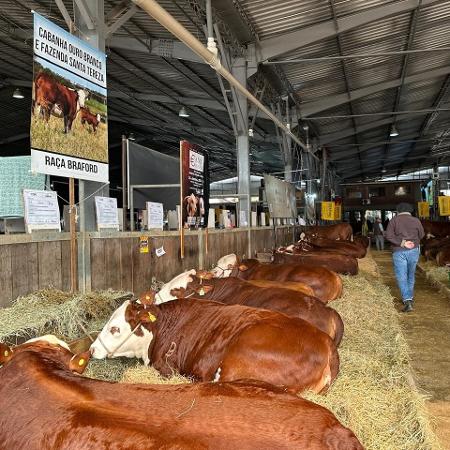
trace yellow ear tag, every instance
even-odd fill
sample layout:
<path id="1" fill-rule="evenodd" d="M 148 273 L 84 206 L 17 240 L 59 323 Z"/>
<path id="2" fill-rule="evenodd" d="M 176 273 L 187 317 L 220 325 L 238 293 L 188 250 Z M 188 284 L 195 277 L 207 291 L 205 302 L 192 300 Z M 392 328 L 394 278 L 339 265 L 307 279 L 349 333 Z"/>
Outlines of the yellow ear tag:
<path id="1" fill-rule="evenodd" d="M 148 313 L 149 320 L 152 322 L 155 322 L 157 320 L 155 315 L 154 315 L 150 313 Z"/>
<path id="2" fill-rule="evenodd" d="M 4 356 L 7 357 L 9 356 L 9 351 L 7 350 L 4 351 Z"/>
<path id="3" fill-rule="evenodd" d="M 205 294 L 205 292 L 203 288 L 201 288 L 199 292 L 199 293 L 200 296 L 204 296 Z"/>
<path id="4" fill-rule="evenodd" d="M 80 358 L 78 362 L 79 367 L 80 366 L 83 366 L 85 364 L 85 360 L 84 358 Z"/>
<path id="5" fill-rule="evenodd" d="M 148 300 L 150 300 L 150 296 L 146 295 L 145 299 Z"/>

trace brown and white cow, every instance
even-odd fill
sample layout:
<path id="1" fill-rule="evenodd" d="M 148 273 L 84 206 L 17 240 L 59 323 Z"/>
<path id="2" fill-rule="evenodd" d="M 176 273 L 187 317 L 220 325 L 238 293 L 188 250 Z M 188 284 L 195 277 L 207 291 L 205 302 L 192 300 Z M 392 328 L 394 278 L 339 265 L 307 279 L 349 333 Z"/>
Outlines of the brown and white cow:
<path id="1" fill-rule="evenodd" d="M 338 347 L 343 335 L 344 327 L 342 319 L 335 310 L 326 306 L 318 299 L 292 290 L 276 287 L 257 287 L 243 280 L 234 277 L 221 279 L 217 278 L 211 278 L 213 274 L 206 272 L 199 272 L 195 275 L 186 271 L 184 278 L 179 276 L 167 283 L 157 297 L 157 302 L 169 301 L 175 298 L 189 298 L 193 296 L 204 300 L 212 300 L 228 305 L 233 305 L 237 304 L 280 312 L 289 316 L 301 318 L 329 335 Z M 165 295 L 170 288 L 171 298 Z"/>
<path id="2" fill-rule="evenodd" d="M 273 264 L 298 264 L 307 265 L 313 267 L 321 267 L 337 273 L 343 274 L 356 275 L 358 272 L 358 264 L 357 259 L 351 256 L 325 251 L 314 251 L 310 252 L 303 252 L 296 254 L 281 252 L 275 252 L 273 256 Z"/>
<path id="3" fill-rule="evenodd" d="M 34 81 L 34 95 L 33 110 L 38 105 L 45 121 L 48 122 L 53 111 L 59 111 L 64 119 L 64 132 L 67 133 L 71 131 L 72 125 L 80 108 L 84 107 L 84 103 L 86 98 L 86 92 L 82 90 L 75 91 L 58 82 L 51 76 L 44 72 L 39 72 Z"/>
<path id="4" fill-rule="evenodd" d="M 93 132 L 96 132 L 97 128 L 101 121 L 101 117 L 100 114 L 92 114 L 88 108 L 86 107 L 81 107 L 80 110 L 80 118 L 81 122 L 84 126 L 85 123 L 92 126 Z"/>
<path id="5" fill-rule="evenodd" d="M 306 237 L 322 237 L 334 240 L 351 240 L 352 235 L 353 231 L 351 227 L 348 223 L 339 223 L 339 224 L 316 226 L 301 226 L 301 232 L 300 236 L 302 239 L 302 235 Z"/>
<path id="6" fill-rule="evenodd" d="M 421 220 L 425 233 L 425 239 L 436 238 L 442 238 L 450 236 L 450 222 L 446 222 L 426 220 Z"/>
<path id="7" fill-rule="evenodd" d="M 227 306 L 216 302 L 191 299 L 170 301 L 160 305 L 143 304 L 138 301 L 127 301 L 115 311 L 90 348 L 94 358 L 116 357 L 121 356 L 142 358 L 147 366 L 150 362 L 162 375 L 170 375 L 174 370 L 202 381 L 231 381 L 241 379 L 254 379 L 282 386 L 293 392 L 298 392 L 308 389 L 318 392 L 326 390 L 336 377 L 339 369 L 339 359 L 336 347 L 328 335 L 301 319 L 287 316 L 276 312 L 236 305 Z"/>
<path id="8" fill-rule="evenodd" d="M 193 193 L 188 196 L 185 197 L 186 204 L 186 208 L 188 217 L 192 217 L 196 216 L 197 210 L 198 201 L 199 201 L 197 197 L 196 197 Z"/>
<path id="9" fill-rule="evenodd" d="M 315 296 L 325 303 L 335 299 L 342 295 L 342 281 L 338 274 L 323 267 L 317 267 L 304 264 L 263 264 L 254 259 L 243 260 L 241 263 L 235 254 L 229 254 L 219 259 L 216 266 L 212 271 L 216 278 L 225 278 L 230 276 L 234 276 L 246 280 L 264 280 L 284 282 L 300 282 L 308 285 L 314 290 Z"/>
<path id="10" fill-rule="evenodd" d="M 351 256 L 359 259 L 365 257 L 367 249 L 361 245 L 357 243 L 349 241 L 335 240 L 319 237 L 312 237 L 307 239 L 307 242 L 320 249 L 328 251 Z"/>
<path id="11" fill-rule="evenodd" d="M 69 364 L 74 355 L 63 346 L 39 340 L 12 349 L 0 344 L 0 412 L 0 445 L 2 450 L 87 449 L 119 449 L 128 450 L 173 449 L 199 450 L 204 449 L 288 449 L 333 450 L 337 449 L 358 450 L 364 449 L 353 433 L 341 425 L 334 415 L 325 408 L 264 383 L 254 381 L 206 383 L 171 385 L 118 384 L 86 378 L 72 373 Z M 76 358 L 76 367 L 82 358 Z"/>

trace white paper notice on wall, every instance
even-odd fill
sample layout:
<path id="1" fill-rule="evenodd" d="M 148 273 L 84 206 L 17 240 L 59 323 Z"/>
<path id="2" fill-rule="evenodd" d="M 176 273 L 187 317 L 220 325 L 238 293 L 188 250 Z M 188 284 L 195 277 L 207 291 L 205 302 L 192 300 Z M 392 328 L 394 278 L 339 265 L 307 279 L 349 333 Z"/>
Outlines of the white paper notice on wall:
<path id="1" fill-rule="evenodd" d="M 148 217 L 148 229 L 163 229 L 164 221 L 164 217 L 163 204 L 154 202 L 146 202 Z"/>
<path id="2" fill-rule="evenodd" d="M 119 218 L 116 198 L 105 197 L 95 196 L 95 203 L 97 223 L 97 227 L 99 230 L 103 228 L 110 229 L 119 229 Z"/>
<path id="3" fill-rule="evenodd" d="M 163 246 L 160 247 L 155 250 L 155 252 L 157 257 L 161 257 L 162 256 L 166 253 L 163 247 Z"/>
<path id="4" fill-rule="evenodd" d="M 49 229 L 60 231 L 60 214 L 57 197 L 57 193 L 53 191 L 37 190 L 31 190 L 25 189 L 23 190 L 26 232 L 30 233 L 34 230 Z"/>

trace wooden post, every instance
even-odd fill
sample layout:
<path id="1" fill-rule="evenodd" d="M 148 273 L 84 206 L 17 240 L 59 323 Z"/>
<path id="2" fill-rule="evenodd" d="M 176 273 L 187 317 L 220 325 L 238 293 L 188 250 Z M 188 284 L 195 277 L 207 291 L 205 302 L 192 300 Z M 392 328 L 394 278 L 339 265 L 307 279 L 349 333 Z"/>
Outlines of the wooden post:
<path id="1" fill-rule="evenodd" d="M 180 141 L 180 215 L 179 220 L 180 242 L 180 255 L 181 259 L 184 259 L 184 235 L 183 212 L 183 141 Z"/>
<path id="2" fill-rule="evenodd" d="M 77 253 L 76 230 L 76 221 L 75 192 L 75 188 L 74 179 L 72 176 L 69 180 L 69 201 L 70 223 L 70 268 L 71 290 L 72 293 L 76 292 L 77 288 Z"/>
<path id="3" fill-rule="evenodd" d="M 127 146 L 128 148 L 127 138 L 122 134 L 122 203 L 123 225 L 123 231 L 128 231 L 127 220 L 128 196 L 127 163 Z"/>

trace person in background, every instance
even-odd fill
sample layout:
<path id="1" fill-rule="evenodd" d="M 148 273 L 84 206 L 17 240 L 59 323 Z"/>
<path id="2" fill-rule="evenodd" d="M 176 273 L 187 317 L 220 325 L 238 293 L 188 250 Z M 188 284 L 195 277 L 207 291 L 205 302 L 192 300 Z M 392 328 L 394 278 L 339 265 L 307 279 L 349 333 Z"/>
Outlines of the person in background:
<path id="1" fill-rule="evenodd" d="M 384 230 L 383 225 L 381 221 L 381 218 L 377 217 L 373 228 L 373 232 L 375 239 L 376 247 L 378 251 L 383 250 L 384 250 Z"/>
<path id="2" fill-rule="evenodd" d="M 409 312 L 413 310 L 415 275 L 416 267 L 420 253 L 420 241 L 423 237 L 425 233 L 421 222 L 417 218 L 412 216 L 413 206 L 407 203 L 400 203 L 397 207 L 398 214 L 390 221 L 386 231 L 386 237 L 393 245 L 393 264 L 398 286 L 400 290 L 404 307 L 403 312 Z"/>

